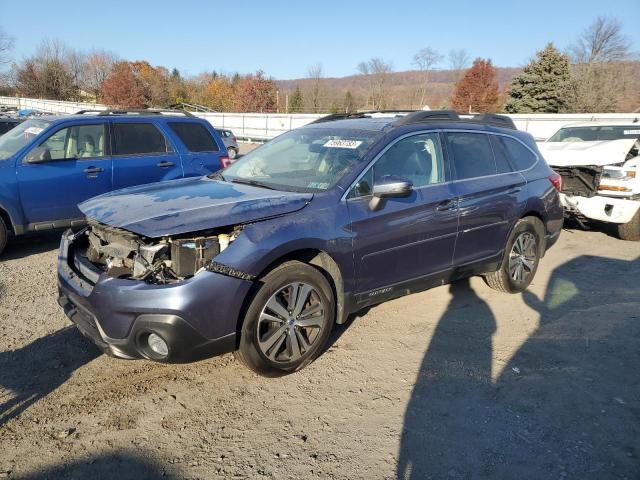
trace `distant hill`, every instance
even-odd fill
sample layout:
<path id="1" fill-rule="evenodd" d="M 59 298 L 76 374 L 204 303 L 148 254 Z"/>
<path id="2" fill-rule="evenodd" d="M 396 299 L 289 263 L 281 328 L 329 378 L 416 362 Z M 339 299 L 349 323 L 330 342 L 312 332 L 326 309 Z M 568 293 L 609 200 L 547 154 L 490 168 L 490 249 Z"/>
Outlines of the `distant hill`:
<path id="1" fill-rule="evenodd" d="M 344 77 L 328 77 L 322 79 L 321 96 L 321 104 L 328 109 L 332 102 L 339 106 L 343 105 L 346 92 L 350 91 L 354 98 L 358 107 L 363 109 L 368 95 L 368 78 L 363 75 L 352 75 Z M 422 79 L 422 72 L 416 71 L 402 71 L 388 74 L 386 84 L 388 107 L 393 108 L 420 108 L 418 92 Z M 436 70 L 429 73 L 429 85 L 427 91 L 427 104 L 433 109 L 445 106 L 453 90 L 456 81 L 460 78 L 461 72 L 450 70 Z M 286 80 L 276 80 L 281 96 L 281 108 L 284 107 L 284 96 L 294 91 L 297 86 L 301 89 L 305 103 L 305 109 L 309 111 L 310 93 L 313 80 L 306 78 Z M 521 68 L 497 68 L 498 78 L 501 90 L 505 90 L 510 83 L 513 77 L 521 72 Z"/>
<path id="2" fill-rule="evenodd" d="M 353 75 L 344 77 L 330 77 L 322 79 L 320 104 L 325 112 L 333 105 L 339 109 L 343 108 L 346 92 L 350 91 L 355 101 L 356 108 L 366 108 L 369 79 L 363 75 Z M 388 74 L 386 85 L 388 108 L 420 108 L 424 105 L 419 105 L 419 89 L 423 73 L 416 71 L 402 71 Z M 430 72 L 426 104 L 433 109 L 446 107 L 457 79 L 464 73 L 452 70 L 438 70 Z M 620 98 L 618 111 L 625 112 L 639 111 L 640 105 L 640 61 L 631 61 L 627 64 L 631 71 L 625 95 Z M 284 111 L 286 95 L 294 91 L 297 86 L 301 89 L 306 112 L 312 112 L 310 92 L 313 80 L 305 78 L 286 80 L 276 80 L 280 94 L 280 111 Z M 522 72 L 522 68 L 506 68 L 496 67 L 500 88 L 505 97 L 512 78 Z"/>

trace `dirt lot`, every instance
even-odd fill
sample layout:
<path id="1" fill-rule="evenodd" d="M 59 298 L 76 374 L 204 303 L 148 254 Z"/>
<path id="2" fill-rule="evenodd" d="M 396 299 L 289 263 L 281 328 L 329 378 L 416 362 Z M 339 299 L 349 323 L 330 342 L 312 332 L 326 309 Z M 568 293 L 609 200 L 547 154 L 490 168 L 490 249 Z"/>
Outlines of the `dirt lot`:
<path id="1" fill-rule="evenodd" d="M 12 243 L 0 264 L 0 478 L 215 478 L 414 478 L 639 479 L 640 467 L 640 245 L 617 240 L 603 233 L 569 230 L 545 258 L 530 291 L 516 297 L 492 291 L 478 278 L 399 299 L 376 307 L 336 329 L 329 351 L 302 372 L 278 380 L 255 377 L 229 355 L 189 365 L 166 366 L 143 361 L 122 361 L 102 356 L 71 326 L 56 303 L 56 236 Z"/>

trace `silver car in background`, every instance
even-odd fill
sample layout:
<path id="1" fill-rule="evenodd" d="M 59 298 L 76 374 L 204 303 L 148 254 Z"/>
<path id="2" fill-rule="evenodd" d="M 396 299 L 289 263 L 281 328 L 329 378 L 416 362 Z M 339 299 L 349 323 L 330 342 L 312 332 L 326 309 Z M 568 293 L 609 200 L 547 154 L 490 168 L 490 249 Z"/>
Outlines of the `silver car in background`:
<path id="1" fill-rule="evenodd" d="M 216 129 L 217 133 L 219 134 L 223 141 L 228 151 L 229 158 L 233 161 L 237 157 L 239 150 L 236 137 L 231 130 L 223 129 Z"/>

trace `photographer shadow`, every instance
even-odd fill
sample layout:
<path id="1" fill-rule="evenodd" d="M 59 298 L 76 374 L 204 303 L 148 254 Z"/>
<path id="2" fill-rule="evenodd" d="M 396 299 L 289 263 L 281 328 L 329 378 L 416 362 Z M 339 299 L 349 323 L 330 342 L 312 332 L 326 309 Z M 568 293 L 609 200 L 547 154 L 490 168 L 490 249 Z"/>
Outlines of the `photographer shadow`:
<path id="1" fill-rule="evenodd" d="M 539 326 L 492 382 L 491 366 L 493 357 L 492 335 L 496 332 L 496 319 L 488 306 L 473 290 L 467 280 L 450 285 L 452 297 L 446 312 L 440 320 L 422 362 L 405 415 L 397 467 L 397 478 L 532 478 L 637 478 L 640 471 L 640 424 L 637 420 L 640 395 L 640 299 L 640 285 L 629 280 L 640 276 L 640 262 L 582 255 L 558 267 L 552 274 L 542 299 L 527 291 L 523 295 L 524 302 L 539 314 Z"/>

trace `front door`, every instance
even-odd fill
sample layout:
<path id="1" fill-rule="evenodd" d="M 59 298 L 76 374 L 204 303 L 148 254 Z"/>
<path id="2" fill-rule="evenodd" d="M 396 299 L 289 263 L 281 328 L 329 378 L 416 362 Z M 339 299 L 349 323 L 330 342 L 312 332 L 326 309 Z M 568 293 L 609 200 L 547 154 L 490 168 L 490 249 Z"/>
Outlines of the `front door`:
<path id="1" fill-rule="evenodd" d="M 375 294 L 378 289 L 392 290 L 402 282 L 445 271 L 451 267 L 457 231 L 458 216 L 456 203 L 449 184 L 445 182 L 447 175 L 438 133 L 421 133 L 402 138 L 385 151 L 361 178 L 349 194 L 347 200 L 354 240 L 358 294 Z M 373 184 L 379 179 L 388 175 L 393 175 L 412 181 L 414 188 L 410 196 L 403 198 L 387 198 L 381 208 L 374 211 L 369 206 Z"/>
<path id="2" fill-rule="evenodd" d="M 113 153 L 113 189 L 119 189 L 125 187 L 181 178 L 183 173 L 180 157 L 163 133 L 152 122 L 132 121 L 119 120 L 112 123 Z"/>
<path id="3" fill-rule="evenodd" d="M 54 226 L 64 226 L 64 220 L 80 219 L 84 216 L 77 208 L 78 203 L 111 190 L 112 162 L 108 155 L 107 138 L 104 122 L 64 127 L 56 131 L 37 146 L 45 149 L 44 161 L 37 163 L 26 163 L 24 159 L 17 165 L 17 175 L 22 205 L 25 216 L 32 229 L 51 228 L 54 221 L 59 222 Z"/>

